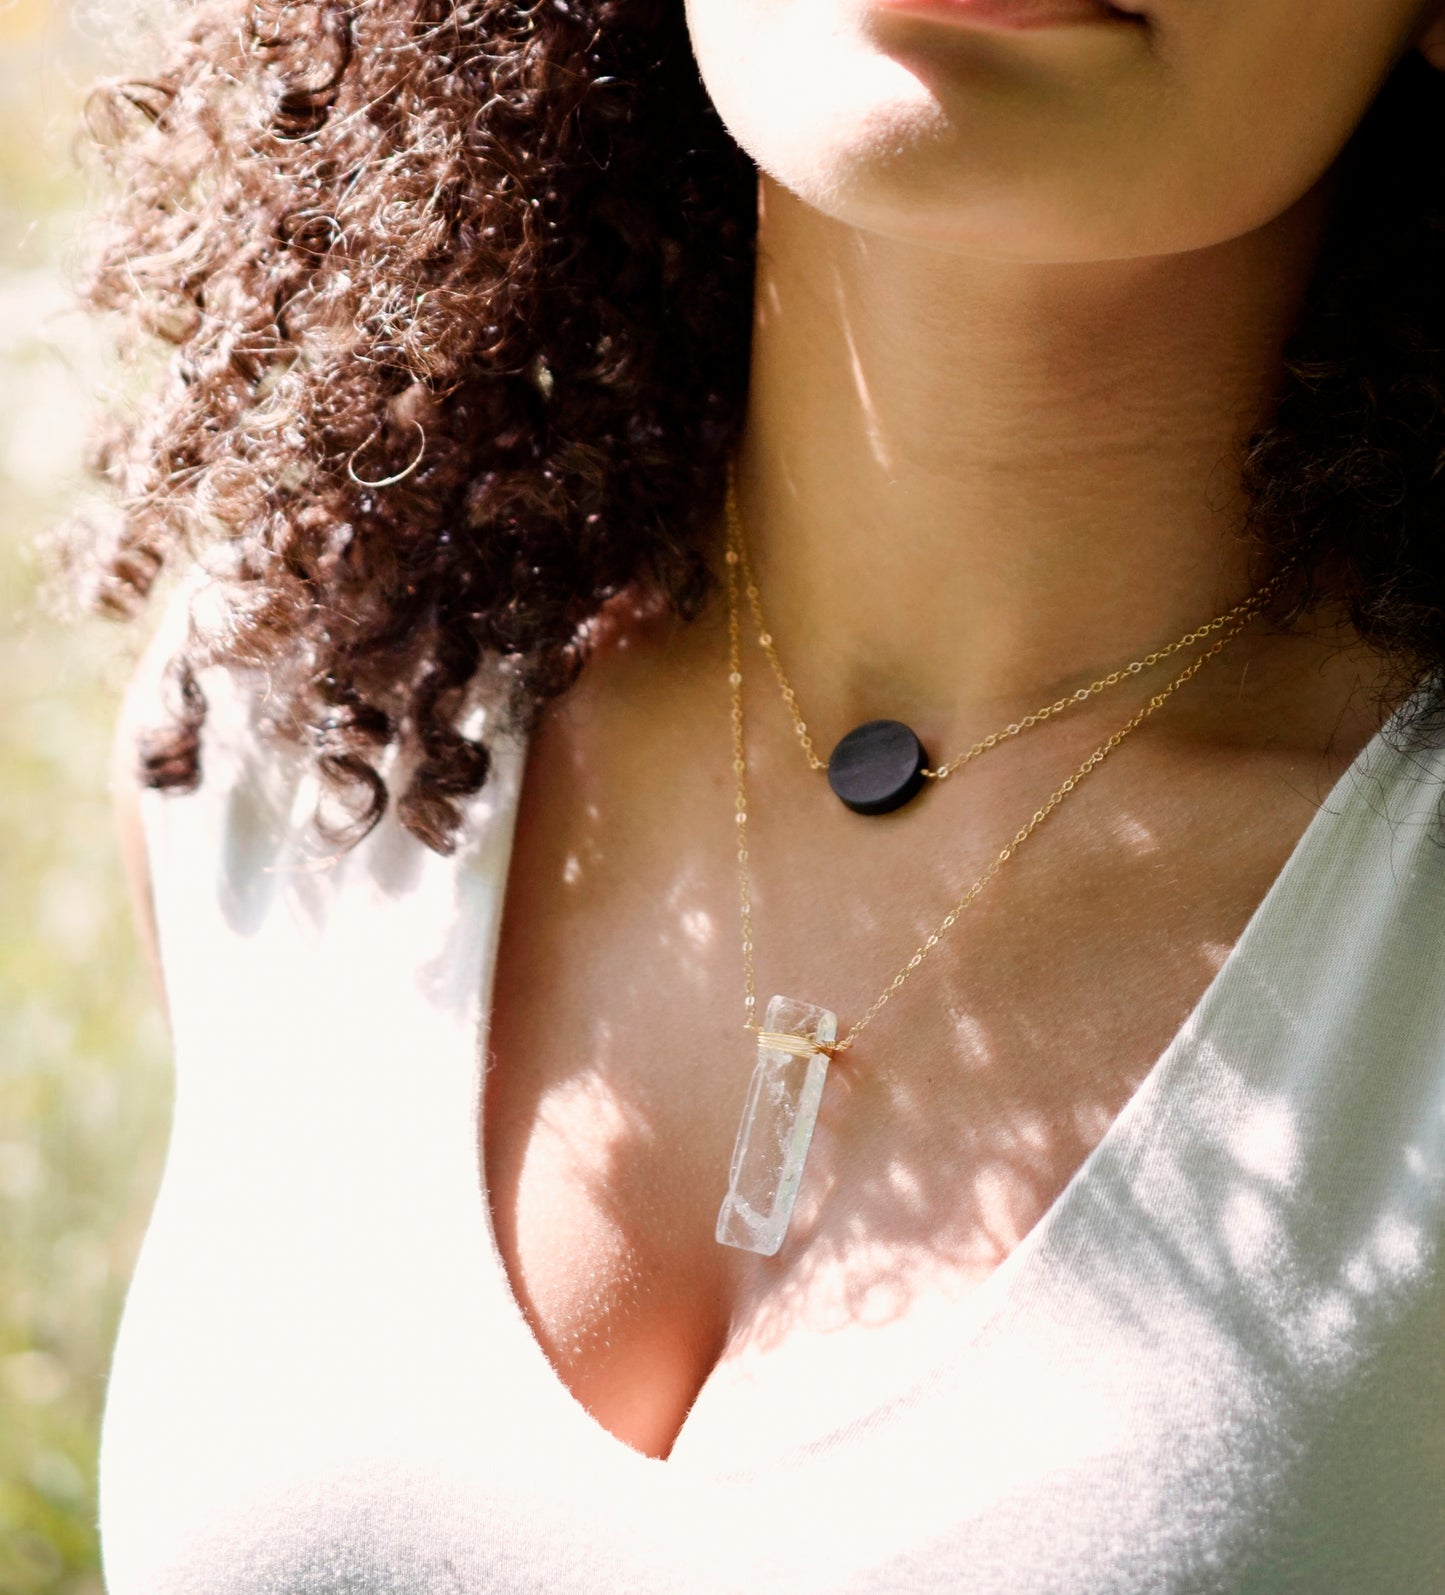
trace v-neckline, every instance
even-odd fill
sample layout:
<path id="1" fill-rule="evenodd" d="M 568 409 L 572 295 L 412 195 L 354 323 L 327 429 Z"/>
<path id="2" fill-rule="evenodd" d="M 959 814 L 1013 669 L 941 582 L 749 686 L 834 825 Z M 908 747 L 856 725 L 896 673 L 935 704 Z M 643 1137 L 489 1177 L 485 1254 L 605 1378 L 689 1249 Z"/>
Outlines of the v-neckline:
<path id="1" fill-rule="evenodd" d="M 958 1305 L 958 1335 L 950 1344 L 960 1353 L 986 1331 L 1052 1234 L 1102 1168 L 1150 1135 L 1193 1059 L 1213 1013 L 1225 1001 L 1246 959 L 1256 958 L 1269 937 L 1287 934 L 1286 905 L 1296 883 L 1360 800 L 1357 790 L 1362 775 L 1381 759 L 1392 756 L 1391 737 L 1431 687 L 1425 683 L 1408 694 L 1385 719 L 1328 790 L 1229 951 L 1188 1014 L 1101 1137 L 1019 1243 Z M 657 1475 L 744 1476 L 748 1469 L 713 1470 L 671 1460 L 716 1369 L 710 1372 L 664 1459 L 640 1452 L 599 1423 L 559 1375 L 536 1336 L 515 1294 L 498 1241 L 485 1168 L 485 1067 L 495 1005 L 495 983 L 501 932 L 515 848 L 515 829 L 529 743 L 522 735 L 501 738 L 505 763 L 503 803 L 493 806 L 482 824 L 502 827 L 480 860 L 469 851 L 465 868 L 495 865 L 477 885 L 493 894 L 485 909 L 491 916 L 477 982 L 478 1004 L 472 1051 L 472 1182 L 477 1196 L 473 1216 L 482 1228 L 475 1252 L 482 1260 L 540 1397 L 591 1446 L 598 1460 L 653 1470 Z M 770 1471 L 785 1457 L 790 1464 L 804 1463 L 817 1444 L 815 1439 L 767 1459 Z M 726 1181 L 720 1170 L 719 1201 Z"/>

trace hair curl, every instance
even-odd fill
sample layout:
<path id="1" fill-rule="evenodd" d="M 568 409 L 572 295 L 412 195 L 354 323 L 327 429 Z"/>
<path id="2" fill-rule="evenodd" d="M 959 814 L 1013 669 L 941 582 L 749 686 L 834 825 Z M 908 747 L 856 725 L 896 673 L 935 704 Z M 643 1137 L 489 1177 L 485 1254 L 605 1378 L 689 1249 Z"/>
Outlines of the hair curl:
<path id="1" fill-rule="evenodd" d="M 438 852 L 454 845 L 461 799 L 486 782 L 488 749 L 459 730 L 458 706 L 485 656 L 512 663 L 512 712 L 527 721 L 572 682 L 585 657 L 582 625 L 629 583 L 648 582 L 686 619 L 705 604 L 726 459 L 742 425 L 751 314 L 755 171 L 724 130 L 700 83 L 678 0 L 201 0 L 157 72 L 96 85 L 86 123 L 119 183 L 80 293 L 92 308 L 121 312 L 127 347 L 159 340 L 173 350 L 142 414 L 98 426 L 91 468 L 119 491 L 115 529 L 89 540 L 89 594 L 102 611 L 134 614 L 163 568 L 204 544 L 218 567 L 229 618 L 221 634 L 192 633 L 170 670 L 177 693 L 171 726 L 142 745 L 143 780 L 158 788 L 196 785 L 205 706 L 196 671 L 215 661 L 264 666 L 279 733 L 310 744 L 328 790 L 351 799 L 353 836 L 375 824 L 389 799 L 376 761 L 394 743 L 417 755 L 397 809 L 402 824 Z M 1300 558 L 1295 613 L 1335 593 L 1363 638 L 1413 681 L 1444 670 L 1445 360 L 1445 87 L 1414 57 L 1397 68 L 1339 162 L 1334 216 L 1273 420 L 1247 447 L 1248 534 L 1265 564 Z"/>

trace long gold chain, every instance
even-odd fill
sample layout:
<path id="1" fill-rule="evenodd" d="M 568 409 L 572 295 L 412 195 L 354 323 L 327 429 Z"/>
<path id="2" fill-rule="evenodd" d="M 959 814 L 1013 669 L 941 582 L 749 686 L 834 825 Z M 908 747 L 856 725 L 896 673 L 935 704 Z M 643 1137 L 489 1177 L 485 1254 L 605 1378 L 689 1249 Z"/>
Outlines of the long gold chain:
<path id="1" fill-rule="evenodd" d="M 934 949 L 987 884 L 1070 792 L 1211 658 L 1218 654 L 1265 604 L 1288 572 L 1288 564 L 1228 614 L 1236 618 L 1229 630 L 1195 658 L 1174 680 L 1092 753 L 1049 797 L 953 906 L 844 1037 L 828 1045 L 809 1041 L 809 1051 L 824 1051 L 831 1057 L 850 1049 L 859 1034 Z M 725 562 L 729 607 L 729 681 L 731 696 L 733 766 L 736 782 L 735 811 L 745 985 L 745 1028 L 762 1036 L 766 1033 L 752 1021 L 756 1008 L 747 823 L 746 765 L 743 729 L 740 605 L 738 599 L 738 573 L 744 557 L 730 520 Z"/>
<path id="2" fill-rule="evenodd" d="M 1257 595 L 1253 595 L 1169 644 L 1164 645 L 975 742 L 966 752 L 936 767 L 924 767 L 920 773 L 926 779 L 943 780 L 981 754 L 1102 691 L 1141 674 L 1145 670 L 1217 632 L 1246 613 Z M 799 706 L 797 696 L 785 673 L 773 639 L 763 616 L 760 594 L 751 570 L 737 497 L 735 463 L 729 459 L 726 510 L 729 539 L 738 554 L 744 588 L 757 628 L 757 639 L 769 661 L 808 764 L 814 771 L 825 772 L 829 764 L 818 755 Z"/>

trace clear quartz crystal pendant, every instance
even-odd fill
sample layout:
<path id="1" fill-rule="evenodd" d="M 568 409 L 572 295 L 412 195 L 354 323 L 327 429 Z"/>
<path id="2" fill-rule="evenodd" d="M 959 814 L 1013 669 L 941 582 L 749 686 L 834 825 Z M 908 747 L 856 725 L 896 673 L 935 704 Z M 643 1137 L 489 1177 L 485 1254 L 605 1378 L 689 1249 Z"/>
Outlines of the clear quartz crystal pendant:
<path id="1" fill-rule="evenodd" d="M 787 1232 L 825 1084 L 829 1061 L 828 1052 L 800 1047 L 796 1053 L 759 1037 L 757 1059 L 731 1159 L 729 1187 L 717 1220 L 717 1242 L 768 1256 L 776 1255 Z M 827 1046 L 836 1039 L 836 1015 L 829 1010 L 776 994 L 767 1005 L 763 1029 Z"/>

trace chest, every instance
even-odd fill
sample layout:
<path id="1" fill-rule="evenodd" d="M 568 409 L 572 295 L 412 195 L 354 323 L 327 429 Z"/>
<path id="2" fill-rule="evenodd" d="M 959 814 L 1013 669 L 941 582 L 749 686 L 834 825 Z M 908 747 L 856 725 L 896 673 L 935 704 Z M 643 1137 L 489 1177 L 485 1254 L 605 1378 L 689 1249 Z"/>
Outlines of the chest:
<path id="1" fill-rule="evenodd" d="M 1066 1049 L 1131 1013 L 1122 980 L 1187 951 L 1203 979 L 1230 935 L 1224 886 L 1297 822 L 1270 790 L 1313 812 L 1314 771 L 1194 793 L 1219 868 L 1185 882 L 1189 819 L 1174 830 L 1144 762 L 1079 821 L 1072 871 L 1035 857 L 1036 896 L 978 902 L 979 957 L 942 943 L 933 998 L 911 980 L 882 1012 L 898 1035 L 853 1086 L 834 1074 L 811 1214 L 781 1256 L 745 1275 L 707 1273 L 711 1239 L 676 1235 L 676 1193 L 705 1181 L 710 1224 L 724 1172 L 691 1168 L 662 1135 L 652 1103 L 621 1094 L 733 1069 L 718 1137 L 725 1157 L 747 1068 L 731 1051 L 651 1047 L 661 977 L 627 990 L 642 1028 L 630 1039 L 587 975 L 643 958 L 707 984 L 665 930 L 674 907 L 646 862 L 687 841 L 682 829 L 630 850 L 639 891 L 626 916 L 584 912 L 551 868 L 621 858 L 605 783 L 538 761 L 506 906 L 489 1097 L 517 1112 L 487 1117 L 482 1138 L 504 1225 L 533 1226 L 530 1253 L 508 1244 L 505 1281 L 481 1231 L 471 1124 L 475 1029 L 465 1014 L 498 903 L 491 858 L 464 872 L 373 836 L 350 875 L 293 874 L 297 912 L 238 922 L 233 857 L 204 852 L 222 832 L 203 792 L 167 807 L 151 833 L 182 1093 L 161 1196 L 129 1295 L 107 1395 L 100 1496 L 107 1588 L 128 1595 L 171 1589 L 493 1588 L 510 1592 L 962 1590 L 988 1595 L 1395 1591 L 1436 1587 L 1445 1277 L 1440 1265 L 1445 856 L 1434 840 L 1440 755 L 1341 794 L 1207 1010 L 1198 1045 L 1180 1046 L 1010 1262 L 977 1286 L 907 1226 L 938 1215 L 923 1178 L 896 1174 L 887 1136 L 928 1124 L 1033 1168 L 1048 1140 L 1021 1118 L 1026 1050 L 1004 1056 L 1002 1034 L 1066 1067 Z M 799 908 L 759 862 L 759 974 L 765 982 L 850 1009 L 833 984 L 887 927 L 853 923 L 844 897 Z M 1116 926 L 1105 978 L 1029 1018 L 1040 972 L 1097 919 Z M 591 1327 L 625 1355 L 609 1368 L 569 1351 L 562 1333 Z M 674 1458 L 662 1466 L 615 1442 L 565 1395 L 564 1377 L 612 1429 Z M 721 1351 L 709 1364 L 688 1336 L 723 1290 Z M 587 1104 L 600 1087 L 631 1162 L 610 1157 Z M 1034 937 L 1038 917 L 1066 913 L 1068 881 L 1087 898 L 1063 939 Z M 944 1084 L 999 1100 L 993 1120 L 940 1097 Z M 934 1013 L 953 1071 L 909 1040 Z M 671 1187 L 650 1232 L 644 1179 L 621 1180 L 629 1166 Z M 554 1338 L 549 1366 L 511 1309 L 531 1289 L 533 1332 Z M 531 1150 L 566 1134 L 584 1145 L 552 1168 Z M 888 1132 L 848 1138 L 848 1116 L 861 1101 Z M 1092 840 L 1126 850 L 1109 873 L 1085 868 Z M 796 1456 L 779 1451 L 847 1420 L 845 1432 Z M 328 882 L 336 889 L 324 935 L 309 911 Z M 777 828 L 761 825 L 757 852 L 787 853 Z M 955 1300 L 917 1286 L 938 1277 L 959 1281 Z M 658 1324 L 652 1345 L 609 1331 Z M 1125 943 L 1142 901 L 1161 910 Z M 1137 875 L 1153 892 L 1100 895 Z M 549 1288 L 573 1318 L 538 1313 Z M 496 1169 L 522 1169 L 505 1203 Z M 825 927 L 794 946 L 805 911 Z M 544 971 L 528 952 L 568 951 Z"/>
<path id="2" fill-rule="evenodd" d="M 1315 811 L 1309 788 L 1330 772 L 1282 760 L 1218 761 L 1182 803 L 1160 797 L 1179 784 L 1097 781 L 1004 867 L 832 1067 L 788 1240 L 772 1260 L 717 1246 L 712 1234 L 756 1047 L 746 1031 L 731 778 L 725 758 L 665 766 L 645 744 L 630 759 L 587 757 L 586 732 L 560 718 L 533 739 L 522 793 L 497 961 L 480 1141 L 496 1237 L 514 1294 L 559 1377 L 601 1425 L 647 1454 L 665 1456 L 688 1418 L 796 1439 L 887 1393 L 897 1369 L 955 1331 L 960 1304 L 1001 1265 L 1058 1197 L 1194 1009 Z M 988 865 L 1019 821 L 1019 770 L 979 776 L 972 808 L 951 791 L 885 822 L 849 814 L 794 766 L 761 761 L 754 786 L 776 798 L 749 826 L 758 1006 L 776 991 L 836 1010 L 845 1033 Z M 1033 786 L 1046 793 L 1057 771 L 1039 754 Z"/>

